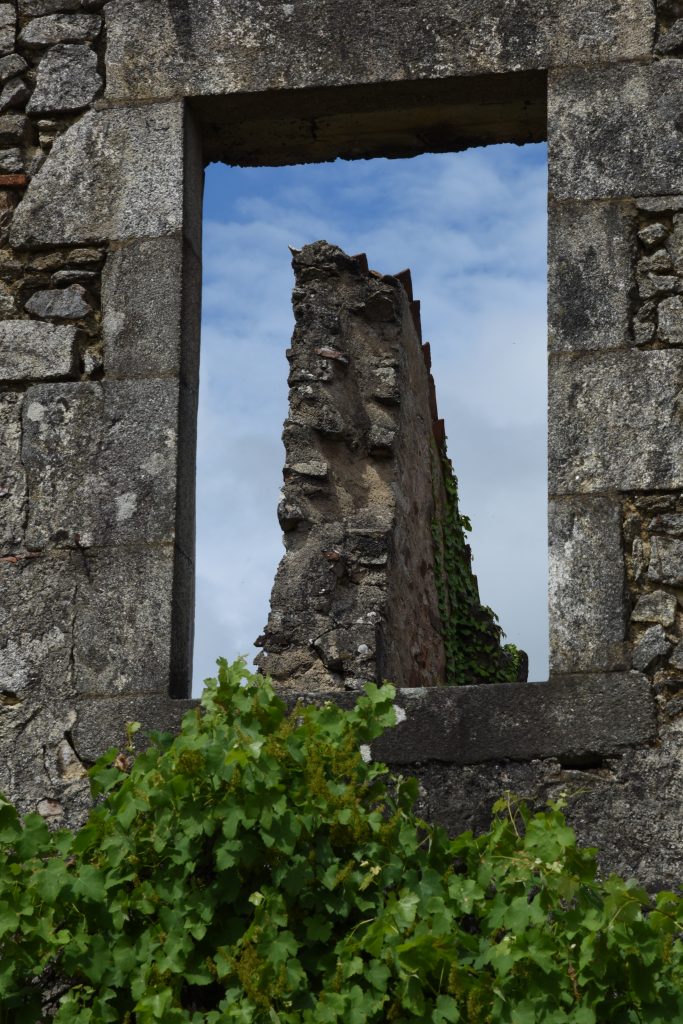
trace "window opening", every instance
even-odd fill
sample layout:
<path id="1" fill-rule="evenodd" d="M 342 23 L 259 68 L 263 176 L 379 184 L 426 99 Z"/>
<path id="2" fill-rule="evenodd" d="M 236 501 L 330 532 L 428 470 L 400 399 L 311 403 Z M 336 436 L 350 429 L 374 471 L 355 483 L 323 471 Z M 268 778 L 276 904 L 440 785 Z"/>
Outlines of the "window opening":
<path id="1" fill-rule="evenodd" d="M 471 542 L 482 601 L 496 610 L 508 639 L 530 654 L 529 680 L 547 679 L 546 264 L 546 146 L 496 145 L 455 154 L 270 168 L 238 168 L 212 164 L 207 171 L 204 216 L 204 277 L 197 472 L 197 556 L 194 691 L 214 669 L 216 656 L 256 655 L 253 643 L 266 623 L 273 578 L 284 549 L 276 513 L 283 466 L 282 424 L 287 412 L 287 349 L 293 326 L 291 303 L 292 277 L 288 249 L 323 238 L 349 252 L 366 252 L 372 268 L 391 275 L 409 266 L 422 307 L 423 337 L 430 341 L 439 402 L 460 487 L 460 511 L 472 520 Z"/>

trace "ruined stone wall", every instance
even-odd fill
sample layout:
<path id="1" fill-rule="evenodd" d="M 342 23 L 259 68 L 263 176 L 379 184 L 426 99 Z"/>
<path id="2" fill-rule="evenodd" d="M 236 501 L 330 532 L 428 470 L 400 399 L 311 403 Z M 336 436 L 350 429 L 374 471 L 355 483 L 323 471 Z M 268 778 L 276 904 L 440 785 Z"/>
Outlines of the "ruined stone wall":
<path id="1" fill-rule="evenodd" d="M 0 452 L 1 601 L 0 617 L 0 787 L 57 822 L 75 821 L 85 805 L 82 766 L 122 735 L 128 718 L 150 727 L 172 727 L 189 702 L 170 699 L 187 693 L 192 631 L 194 422 L 196 405 L 202 161 L 209 158 L 247 165 L 417 154 L 495 142 L 549 141 L 549 195 L 551 683 L 400 690 L 405 720 L 376 753 L 421 774 L 425 811 L 455 828 L 482 823 L 491 800 L 506 784 L 537 800 L 564 787 L 582 790 L 571 811 L 583 840 L 602 844 L 605 866 L 638 874 L 649 885 L 680 881 L 681 848 L 680 498 L 682 483 L 679 217 L 683 192 L 683 51 L 680 0 L 575 0 L 416 0 L 412 3 L 318 0 L 264 4 L 249 0 L 0 0 Z"/>

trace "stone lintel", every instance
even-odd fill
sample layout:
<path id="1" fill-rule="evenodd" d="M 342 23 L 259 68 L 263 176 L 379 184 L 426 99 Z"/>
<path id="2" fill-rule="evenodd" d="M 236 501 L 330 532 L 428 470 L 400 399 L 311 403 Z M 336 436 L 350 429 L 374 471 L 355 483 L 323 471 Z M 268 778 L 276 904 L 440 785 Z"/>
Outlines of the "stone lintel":
<path id="1" fill-rule="evenodd" d="M 654 703 L 648 681 L 640 674 L 632 672 L 567 677 L 556 683 L 398 689 L 396 699 L 400 723 L 372 745 L 372 759 L 408 767 L 434 761 L 462 765 L 508 760 L 521 761 L 550 757 L 569 763 L 579 763 L 617 754 L 623 749 L 649 743 L 657 737 Z M 78 724 L 74 729 L 75 745 L 80 757 L 92 761 L 110 746 L 125 742 L 125 722 L 140 721 L 144 728 L 177 731 L 182 715 L 199 704 L 190 700 L 173 701 L 161 693 L 84 702 L 78 706 Z M 279 694 L 291 708 L 298 702 L 319 704 L 330 701 L 349 709 L 355 705 L 357 692 L 315 692 L 279 687 Z"/>

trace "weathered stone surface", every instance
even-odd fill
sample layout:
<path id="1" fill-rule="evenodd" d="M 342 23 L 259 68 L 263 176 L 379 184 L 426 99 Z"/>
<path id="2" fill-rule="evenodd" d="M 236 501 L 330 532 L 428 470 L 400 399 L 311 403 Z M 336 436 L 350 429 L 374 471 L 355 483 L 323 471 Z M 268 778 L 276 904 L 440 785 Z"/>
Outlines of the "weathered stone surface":
<path id="1" fill-rule="evenodd" d="M 610 489 L 627 490 L 667 489 L 683 486 L 683 450 L 680 439 L 683 411 L 683 352 L 672 350 L 638 351 L 587 355 L 556 355 L 550 359 L 549 472 L 551 493 L 564 494 Z"/>
<path id="2" fill-rule="evenodd" d="M 551 499 L 549 510 L 549 571 L 550 657 L 551 675 L 578 671 L 610 671 L 627 667 L 626 636 L 627 618 L 621 532 L 621 510 L 618 502 L 607 497 Z"/>
<path id="3" fill-rule="evenodd" d="M 74 685 L 79 693 L 90 695 L 154 692 L 168 694 L 171 659 L 174 559 L 173 546 L 163 548 L 96 550 L 86 555 L 87 581 L 80 585 L 76 598 L 74 630 Z"/>
<path id="4" fill-rule="evenodd" d="M 0 317 L 5 318 L 11 318 L 16 311 L 16 305 L 14 295 L 11 289 L 0 281 Z"/>
<path id="5" fill-rule="evenodd" d="M 0 173 L 7 174 L 21 173 L 24 169 L 24 165 L 22 151 L 16 147 L 9 149 L 4 149 L 0 150 Z"/>
<path id="6" fill-rule="evenodd" d="M 30 96 L 30 89 L 21 78 L 12 78 L 6 82 L 0 93 L 0 113 L 9 109 L 21 107 Z"/>
<path id="7" fill-rule="evenodd" d="M 8 79 L 23 73 L 28 67 L 27 62 L 18 54 L 14 53 L 0 59 L 0 82 L 4 82 Z"/>
<path id="8" fill-rule="evenodd" d="M 586 199 L 625 196 L 671 195 L 683 191 L 683 128 L 679 116 L 683 95 L 683 62 L 670 59 L 644 65 L 629 65 L 555 72 L 551 74 L 549 84 L 549 184 L 551 196 L 556 199 Z"/>
<path id="9" fill-rule="evenodd" d="M 104 357 L 108 376 L 118 378 L 161 376 L 178 373 L 180 369 L 183 312 L 181 288 L 169 289 L 169 282 L 180 280 L 182 273 L 183 243 L 177 236 L 132 243 L 112 252 L 108 257 L 103 273 L 102 287 Z M 141 290 L 139 282 L 144 280 L 146 286 Z"/>
<path id="10" fill-rule="evenodd" d="M 668 655 L 671 651 L 672 645 L 667 639 L 661 625 L 653 625 L 644 632 L 634 644 L 633 649 L 632 663 L 634 668 L 644 672 L 652 669 L 655 663 Z"/>
<path id="11" fill-rule="evenodd" d="M 21 462 L 21 412 L 23 396 L 15 392 L 0 394 L 0 551 L 5 552 L 22 544 L 25 520 L 26 482 L 25 472 Z"/>
<path id="12" fill-rule="evenodd" d="M 22 30 L 19 37 L 21 43 L 28 47 L 41 47 L 52 46 L 62 43 L 80 43 L 96 39 L 101 29 L 102 20 L 100 16 L 91 14 L 54 14 L 43 17 L 39 17 L 29 22 Z"/>
<path id="13" fill-rule="evenodd" d="M 675 668 L 683 671 L 683 639 L 676 646 L 670 660 L 670 664 Z"/>
<path id="14" fill-rule="evenodd" d="M 86 383 L 35 386 L 28 390 L 24 406 L 22 458 L 28 477 L 30 511 L 27 532 L 27 545 L 34 550 L 53 544 L 85 548 L 105 544 L 173 542 L 175 531 L 175 481 L 177 452 L 178 388 L 176 381 L 158 381 Z"/>
<path id="15" fill-rule="evenodd" d="M 35 89 L 27 106 L 27 110 L 32 113 L 49 113 L 77 111 L 89 105 L 97 95 L 102 85 L 101 77 L 97 69 L 97 55 L 90 47 L 79 45 L 59 45 L 50 49 L 40 62 Z"/>
<path id="16" fill-rule="evenodd" d="M 650 581 L 672 585 L 683 585 L 683 540 L 662 536 L 654 536 L 651 540 L 651 552 L 647 576 Z"/>
<path id="17" fill-rule="evenodd" d="M 6 114 L 0 117 L 0 144 L 5 145 L 12 144 L 21 141 L 25 134 L 27 128 L 28 122 L 27 118 L 23 115 L 19 114 Z"/>
<path id="18" fill-rule="evenodd" d="M 659 340 L 667 344 L 678 346 L 683 345 L 683 298 L 678 295 L 664 299 L 658 306 L 658 320 L 657 335 Z"/>
<path id="19" fill-rule="evenodd" d="M 285 555 L 280 564 L 271 596 L 271 611 L 264 634 L 256 643 L 265 650 L 256 663 L 275 678 L 313 689 L 357 687 L 363 679 L 390 679 L 398 686 L 431 686 L 448 681 L 445 648 L 448 608 L 445 582 L 439 575 L 439 547 L 434 535 L 447 518 L 443 466 L 433 438 L 433 387 L 405 288 L 394 278 L 383 278 L 327 242 L 316 242 L 294 253 L 296 326 L 289 351 L 289 412 L 284 431 L 286 461 L 280 514 L 285 532 Z M 460 594 L 462 617 L 476 618 L 481 627 L 480 674 L 472 667 L 471 680 L 495 674 L 505 656 L 489 612 L 481 607 L 468 557 L 457 565 L 471 587 Z M 377 400 L 377 371 L 389 371 L 397 394 L 393 401 Z M 439 583 L 445 594 L 439 603 Z"/>
<path id="20" fill-rule="evenodd" d="M 7 382 L 27 380 L 50 379 L 72 375 L 75 368 L 75 348 L 77 336 L 77 328 L 70 326 L 60 326 L 28 320 L 0 321 L 0 380 Z"/>
<path id="21" fill-rule="evenodd" d="M 74 744 L 80 756 L 90 762 L 96 760 L 102 752 L 113 746 L 125 746 L 127 741 L 125 726 L 127 722 L 136 721 L 141 723 L 142 728 L 134 738 L 138 748 L 144 747 L 144 733 L 154 730 L 178 733 L 183 714 L 198 707 L 198 700 L 180 699 L 174 700 L 157 693 L 132 696 L 126 695 L 102 698 L 98 700 L 82 700 L 77 706 L 77 720 L 73 729 Z"/>
<path id="22" fill-rule="evenodd" d="M 18 0 L 18 9 L 20 15 L 36 17 L 57 13 L 67 12 L 90 11 L 102 6 L 101 0 Z"/>
<path id="23" fill-rule="evenodd" d="M 577 765 L 556 758 L 522 762 L 506 761 L 461 767 L 431 762 L 412 767 L 422 786 L 418 814 L 445 827 L 453 836 L 471 828 L 477 834 L 490 827 L 491 807 L 504 791 L 523 795 L 540 810 L 547 801 L 569 794 L 568 819 L 577 832 L 580 845 L 597 846 L 603 876 L 615 871 L 623 877 L 635 877 L 651 891 L 678 888 L 683 871 L 683 823 L 681 815 L 681 793 L 683 789 L 683 761 L 679 755 L 683 741 L 683 718 L 679 718 L 663 735 L 658 745 L 629 750 L 618 756 Z"/>
<path id="24" fill-rule="evenodd" d="M 59 320 L 82 318 L 92 312 L 92 305 L 87 301 L 84 288 L 79 285 L 73 285 L 67 288 L 43 290 L 34 293 L 25 305 L 26 312 L 42 318 Z"/>
<path id="25" fill-rule="evenodd" d="M 636 622 L 657 623 L 664 627 L 668 627 L 674 624 L 677 608 L 677 601 L 674 595 L 662 590 L 658 590 L 640 596 L 631 615 L 632 621 Z"/>
<path id="26" fill-rule="evenodd" d="M 15 43 L 16 21 L 16 10 L 13 3 L 0 3 L 0 54 L 11 52 L 14 48 Z"/>
<path id="27" fill-rule="evenodd" d="M 613 349 L 627 346 L 629 342 L 630 287 L 632 283 L 635 251 L 634 228 L 634 210 L 617 203 L 553 203 L 549 216 L 549 344 L 551 350 Z"/>
<path id="28" fill-rule="evenodd" d="M 70 694 L 71 676 L 72 638 L 77 587 L 82 571 L 76 560 L 67 557 L 0 559 L 3 600 L 0 604 L 0 693 L 23 702 L 57 700 Z"/>
<path id="29" fill-rule="evenodd" d="M 272 4 L 255 10 L 249 0 L 196 0 L 188 5 L 169 0 L 121 0 L 107 6 L 107 95 L 113 99 L 202 95 L 449 76 L 650 57 L 654 28 L 653 10 L 647 0 L 625 0 L 612 10 L 595 0 L 567 4 L 561 0 L 516 0 L 503 6 L 493 0 L 421 0 L 398 10 L 394 0 L 375 0 L 373 4 L 352 0 L 341 9 L 335 0 L 306 0 L 292 4 Z"/>
<path id="30" fill-rule="evenodd" d="M 14 245 L 21 247 L 36 244 L 81 244 L 148 236 L 161 236 L 181 231 L 183 226 L 183 117 L 181 104 L 148 104 L 138 108 L 88 112 L 55 143 L 48 158 L 32 181 L 14 217 L 11 238 Z"/>
<path id="31" fill-rule="evenodd" d="M 679 18 L 664 35 L 660 36 L 657 42 L 656 51 L 658 54 L 666 56 L 671 55 L 679 55 L 683 49 L 683 19 Z"/>

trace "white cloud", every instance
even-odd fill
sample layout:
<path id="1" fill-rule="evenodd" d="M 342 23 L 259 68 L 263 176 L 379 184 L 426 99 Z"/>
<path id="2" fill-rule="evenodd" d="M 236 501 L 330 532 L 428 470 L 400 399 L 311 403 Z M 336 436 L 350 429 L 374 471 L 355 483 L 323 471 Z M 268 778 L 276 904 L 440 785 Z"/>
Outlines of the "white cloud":
<path id="1" fill-rule="evenodd" d="M 367 251 L 372 267 L 389 274 L 411 266 L 416 296 L 421 300 L 425 339 L 431 341 L 441 415 L 446 419 L 450 453 L 461 481 L 462 509 L 474 520 L 473 549 L 483 597 L 498 613 L 508 636 L 531 653 L 533 678 L 544 678 L 547 658 L 545 493 L 546 374 L 545 275 L 546 236 L 545 163 L 543 147 L 501 147 L 406 161 L 375 161 L 294 168 L 245 170 L 213 168 L 208 179 L 204 248 L 204 316 L 198 464 L 198 590 L 195 674 L 199 680 L 212 670 L 216 656 L 247 653 L 266 621 L 270 588 L 282 549 L 276 513 L 283 455 L 280 437 L 287 401 L 285 353 L 292 331 L 290 258 L 287 248 L 323 238 L 351 252 Z"/>

